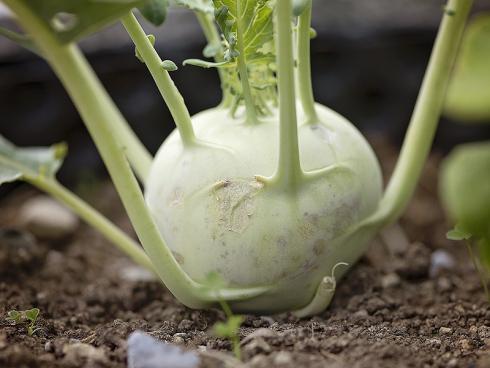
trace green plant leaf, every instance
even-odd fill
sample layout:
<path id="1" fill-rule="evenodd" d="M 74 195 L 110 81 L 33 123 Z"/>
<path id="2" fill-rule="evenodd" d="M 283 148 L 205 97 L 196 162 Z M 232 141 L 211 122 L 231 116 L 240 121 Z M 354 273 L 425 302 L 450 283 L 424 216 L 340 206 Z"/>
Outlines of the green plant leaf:
<path id="1" fill-rule="evenodd" d="M 212 4 L 212 0 L 171 0 L 171 2 L 175 5 L 181 6 L 189 9 L 194 11 L 198 11 L 204 13 L 213 14 L 214 9 L 213 8 Z"/>
<path id="2" fill-rule="evenodd" d="M 178 68 L 176 64 L 172 61 L 170 60 L 163 60 L 161 64 L 162 68 L 166 70 L 167 71 L 174 71 L 178 70 Z"/>
<path id="3" fill-rule="evenodd" d="M 236 336 L 239 329 L 244 320 L 243 316 L 237 316 L 233 315 L 228 318 L 226 322 L 219 322 L 214 325 L 213 330 L 215 336 L 222 338 L 232 338 Z"/>
<path id="4" fill-rule="evenodd" d="M 445 113 L 449 116 L 456 118 L 464 122 L 490 122 L 490 13 L 480 15 L 469 25 L 464 35 L 460 52 L 457 59 L 455 70 L 449 85 L 445 105 Z"/>
<path id="5" fill-rule="evenodd" d="M 273 27 L 273 13 L 272 2 L 269 0 L 213 0 L 215 8 L 215 17 L 219 27 L 224 37 L 225 43 L 225 60 L 231 60 L 235 58 L 239 55 L 236 47 L 238 27 L 243 30 L 243 49 L 247 63 L 262 62 L 268 57 L 271 61 L 274 57 Z M 241 10 L 240 14 L 237 12 L 241 5 Z"/>
<path id="6" fill-rule="evenodd" d="M 47 148 L 36 147 L 24 148 L 18 148 L 1 136 L 0 137 L 0 185 L 4 183 L 30 177 L 42 176 L 53 177 L 61 166 L 64 157 L 66 153 L 67 149 L 65 144 L 57 144 Z"/>
<path id="7" fill-rule="evenodd" d="M 463 229 L 461 225 L 456 225 L 454 228 L 447 232 L 446 237 L 450 240 L 459 241 L 463 240 L 467 240 L 471 238 L 472 234 L 464 229 Z"/>
<path id="8" fill-rule="evenodd" d="M 485 142 L 475 143 L 462 145 L 456 148 L 443 163 L 441 174 L 440 194 L 445 208 L 452 219 L 468 232 L 479 238 L 490 237 L 490 141 Z"/>
<path id="9" fill-rule="evenodd" d="M 236 64 L 228 61 L 218 62 L 211 62 L 200 59 L 186 59 L 188 60 L 184 60 L 183 65 L 189 65 L 196 66 L 204 68 L 212 68 L 216 67 L 216 68 L 235 65 Z"/>
<path id="10" fill-rule="evenodd" d="M 148 0 L 43 0 L 17 0 L 32 11 L 58 39 L 61 43 L 69 43 L 75 41 L 112 23 L 133 8 L 141 6 Z"/>
<path id="11" fill-rule="evenodd" d="M 168 0 L 148 0 L 143 6 L 139 7 L 139 10 L 144 17 L 151 23 L 156 26 L 163 24 L 167 16 Z"/>
<path id="12" fill-rule="evenodd" d="M 16 310 L 12 310 L 8 312 L 7 315 L 6 319 L 12 321 L 17 324 L 18 323 L 20 322 L 22 316 L 21 312 L 20 312 Z"/>
<path id="13" fill-rule="evenodd" d="M 33 325 L 35 323 L 39 315 L 40 311 L 38 308 L 31 308 L 33 309 L 26 310 L 25 313 L 26 319 L 30 321 Z"/>

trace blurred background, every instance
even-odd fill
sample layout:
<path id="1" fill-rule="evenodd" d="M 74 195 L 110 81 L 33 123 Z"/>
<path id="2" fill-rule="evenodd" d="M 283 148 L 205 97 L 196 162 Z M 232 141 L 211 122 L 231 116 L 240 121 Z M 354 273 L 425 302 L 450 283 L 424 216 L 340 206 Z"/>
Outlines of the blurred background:
<path id="1" fill-rule="evenodd" d="M 312 41 L 313 81 L 317 101 L 332 108 L 348 118 L 367 136 L 384 135 L 397 146 L 401 143 L 421 82 L 442 13 L 443 0 L 315 0 L 313 26 L 318 32 L 317 38 Z M 70 185 L 89 177 L 105 175 L 102 163 L 77 113 L 61 85 L 43 60 L 0 37 L 0 134 L 19 146 L 48 145 L 65 140 L 69 146 L 69 155 L 60 173 L 61 180 Z M 105 86 L 136 132 L 151 152 L 155 152 L 174 126 L 172 119 L 145 67 L 135 58 L 133 45 L 120 25 L 115 25 L 83 41 L 80 45 Z M 192 12 L 176 9 L 169 13 L 166 24 L 156 29 L 143 21 L 145 29 L 156 36 L 156 47 L 162 58 L 174 60 L 179 66 L 185 58 L 200 57 L 206 43 Z M 220 94 L 216 71 L 187 66 L 171 74 L 192 113 L 214 106 L 219 102 Z M 457 143 L 490 138 L 489 124 L 465 125 L 444 118 L 440 125 L 434 148 L 446 152 Z M 475 0 L 474 13 L 490 10 L 490 0 Z M 0 25 L 11 26 L 15 23 L 0 4 Z M 0 195 L 13 187 L 2 186 Z"/>

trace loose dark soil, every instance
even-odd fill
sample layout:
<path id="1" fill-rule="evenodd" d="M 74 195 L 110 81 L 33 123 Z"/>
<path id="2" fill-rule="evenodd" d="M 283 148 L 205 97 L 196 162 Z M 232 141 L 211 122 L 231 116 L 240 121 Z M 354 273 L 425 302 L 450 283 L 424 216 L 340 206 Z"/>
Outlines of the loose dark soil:
<path id="1" fill-rule="evenodd" d="M 448 228 L 436 197 L 438 155 L 433 155 L 426 168 L 416 196 L 399 225 L 388 229 L 374 241 L 368 253 L 339 284 L 333 303 L 327 311 L 317 317 L 299 320 L 289 315 L 271 316 L 248 316 L 240 330 L 244 367 L 490 367 L 490 308 L 463 246 L 446 240 L 445 233 Z M 0 260 L 0 367 L 126 367 L 126 338 L 135 329 L 143 330 L 162 340 L 182 345 L 201 354 L 204 367 L 240 366 L 232 357 L 229 342 L 212 337 L 211 326 L 224 317 L 220 310 L 199 311 L 187 309 L 176 301 L 159 281 L 132 281 L 127 278 L 135 267 L 95 231 L 82 225 L 73 237 L 62 242 L 52 243 L 35 240 L 28 234 L 4 230 L 14 227 L 19 205 L 37 192 L 22 187 L 0 203 L 0 226 L 4 231 L 1 246 L 9 242 L 24 244 L 26 250 L 8 260 Z M 97 207 L 128 232 L 131 228 L 110 185 L 101 185 L 90 195 Z M 10 309 L 25 310 L 33 307 L 40 308 L 39 329 L 32 337 L 28 336 L 24 325 L 15 326 L 4 319 Z M 431 253 L 442 248 L 453 256 L 456 262 L 454 268 L 429 275 Z M 386 174 L 392 170 L 396 154 L 390 146 L 375 138 L 373 142 Z"/>

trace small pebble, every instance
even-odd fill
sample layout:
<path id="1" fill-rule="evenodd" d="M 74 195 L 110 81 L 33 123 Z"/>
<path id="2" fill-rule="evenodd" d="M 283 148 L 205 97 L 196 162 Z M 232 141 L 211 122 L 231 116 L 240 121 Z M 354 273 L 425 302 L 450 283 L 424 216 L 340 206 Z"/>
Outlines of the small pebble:
<path id="1" fill-rule="evenodd" d="M 94 347 L 94 346 L 84 343 L 77 342 L 72 344 L 67 344 L 63 346 L 64 361 L 67 366 L 78 366 L 84 362 L 86 367 L 94 367 L 102 365 L 103 366 L 107 364 L 108 360 L 103 349 Z"/>
<path id="2" fill-rule="evenodd" d="M 452 358 L 452 359 L 448 361 L 447 366 L 449 368 L 454 368 L 458 366 L 458 360 L 456 358 Z"/>
<path id="3" fill-rule="evenodd" d="M 452 329 L 447 327 L 441 327 L 439 330 L 439 334 L 444 335 L 448 335 L 452 333 Z"/>
<path id="4" fill-rule="evenodd" d="M 469 340 L 467 339 L 462 339 L 459 341 L 459 345 L 460 347 L 463 351 L 467 351 L 471 349 L 471 344 Z"/>
<path id="5" fill-rule="evenodd" d="M 199 359 L 196 353 L 184 351 L 178 346 L 160 341 L 140 331 L 135 331 L 128 337 L 128 368 L 197 368 L 199 365 Z"/>
<path id="6" fill-rule="evenodd" d="M 136 265 L 129 264 L 119 269 L 120 277 L 124 280 L 132 282 L 146 282 L 153 281 L 157 280 L 156 276 L 150 271 L 140 266 Z"/>
<path id="7" fill-rule="evenodd" d="M 455 263 L 454 259 L 447 251 L 440 249 L 435 251 L 431 254 L 431 258 L 430 262 L 429 273 L 430 277 L 433 278 L 437 276 L 440 271 L 444 269 L 449 270 L 455 267 Z"/>
<path id="8" fill-rule="evenodd" d="M 284 365 L 289 364 L 292 362 L 292 358 L 290 353 L 285 351 L 280 351 L 274 356 L 274 360 L 273 360 L 275 365 Z"/>
<path id="9" fill-rule="evenodd" d="M 395 273 L 390 273 L 386 275 L 384 275 L 381 279 L 381 283 L 382 287 L 386 289 L 389 288 L 396 286 L 400 284 L 400 277 Z"/>
<path id="10" fill-rule="evenodd" d="M 49 240 L 58 240 L 74 233 L 78 226 L 79 222 L 78 218 L 69 210 L 54 200 L 47 196 L 39 196 L 28 200 L 21 208 L 18 215 L 18 220 L 21 226 L 38 238 Z"/>

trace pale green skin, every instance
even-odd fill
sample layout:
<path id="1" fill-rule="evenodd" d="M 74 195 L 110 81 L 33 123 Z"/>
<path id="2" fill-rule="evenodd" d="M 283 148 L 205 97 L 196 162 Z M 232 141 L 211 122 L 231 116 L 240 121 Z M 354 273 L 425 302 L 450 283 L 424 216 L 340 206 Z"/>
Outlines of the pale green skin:
<path id="1" fill-rule="evenodd" d="M 231 118 L 227 110 L 216 108 L 199 113 L 192 119 L 196 135 L 203 140 L 226 148 L 211 148 L 198 146 L 184 149 L 178 132 L 174 131 L 159 149 L 151 168 L 146 190 L 146 201 L 165 240 L 186 273 L 195 281 L 203 282 L 211 272 L 217 272 L 231 286 L 245 287 L 263 285 L 274 285 L 269 292 L 253 299 L 233 304 L 234 309 L 250 312 L 278 312 L 302 307 L 309 303 L 321 279 L 330 274 L 333 267 L 341 261 L 352 265 L 362 254 L 369 237 L 364 234 L 353 241 L 349 236 L 357 229 L 356 225 L 376 210 L 382 191 L 382 179 L 377 159 L 366 140 L 345 118 L 324 106 L 316 105 L 321 124 L 300 124 L 298 129 L 302 169 L 307 172 L 339 164 L 343 166 L 301 183 L 297 192 L 283 190 L 257 180 L 255 176 L 272 176 L 277 166 L 279 123 L 277 113 L 256 125 L 244 124 L 242 118 Z M 304 121 L 303 112 L 298 104 L 298 121 Z"/>

